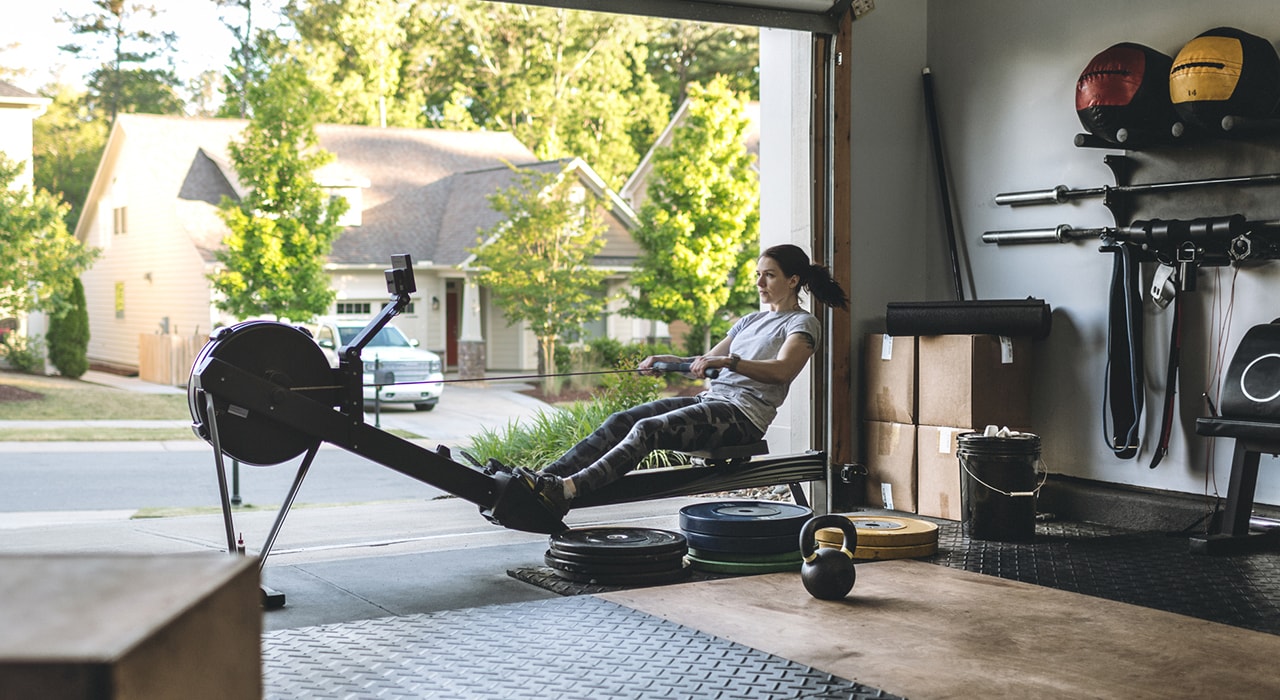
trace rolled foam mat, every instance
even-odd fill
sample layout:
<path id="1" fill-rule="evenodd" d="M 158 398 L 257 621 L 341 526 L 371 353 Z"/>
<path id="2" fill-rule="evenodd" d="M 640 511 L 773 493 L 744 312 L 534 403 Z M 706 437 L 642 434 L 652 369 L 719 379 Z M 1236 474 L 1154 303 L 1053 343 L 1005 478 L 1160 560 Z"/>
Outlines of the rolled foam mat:
<path id="1" fill-rule="evenodd" d="M 927 302 L 892 302 L 887 305 L 886 318 L 886 333 L 896 336 L 913 336 L 985 334 L 1011 336 L 1027 336 L 1037 340 L 1049 336 L 1051 324 L 1051 308 L 1044 300 L 1029 298 L 1021 300 L 990 300 Z"/>

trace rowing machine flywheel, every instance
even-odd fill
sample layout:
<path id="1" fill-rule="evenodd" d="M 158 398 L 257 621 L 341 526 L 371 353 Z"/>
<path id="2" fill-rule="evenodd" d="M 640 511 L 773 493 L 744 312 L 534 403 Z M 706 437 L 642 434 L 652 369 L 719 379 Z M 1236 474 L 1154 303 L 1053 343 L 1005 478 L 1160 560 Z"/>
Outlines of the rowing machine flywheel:
<path id="1" fill-rule="evenodd" d="M 212 358 L 285 388 L 332 386 L 334 382 L 333 373 L 325 356 L 306 330 L 283 323 L 268 321 L 247 321 L 216 331 L 192 364 L 194 376 Z M 250 412 L 217 396 L 215 391 L 214 406 L 217 423 L 218 441 L 224 454 L 246 464 L 261 466 L 278 464 L 296 457 L 319 443 L 320 439 L 283 424 L 267 416 Z M 199 437 L 213 444 L 207 406 L 207 394 L 193 375 L 188 384 L 188 399 L 194 430 Z M 323 401 L 335 394 L 330 388 L 311 392 L 312 398 Z"/>

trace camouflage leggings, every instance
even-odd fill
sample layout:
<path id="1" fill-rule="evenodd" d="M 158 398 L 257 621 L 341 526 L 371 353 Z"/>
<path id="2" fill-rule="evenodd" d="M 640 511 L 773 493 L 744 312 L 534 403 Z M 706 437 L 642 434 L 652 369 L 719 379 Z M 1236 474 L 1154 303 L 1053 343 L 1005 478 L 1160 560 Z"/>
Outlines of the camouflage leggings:
<path id="1" fill-rule="evenodd" d="M 763 433 L 735 405 L 722 401 L 703 401 L 696 397 L 674 397 L 655 400 L 612 415 L 598 428 L 543 471 L 562 477 L 572 477 L 579 494 L 595 491 L 620 478 L 640 464 L 651 452 L 661 449 L 686 451 L 708 449 L 722 446 L 747 444 L 762 439 Z"/>

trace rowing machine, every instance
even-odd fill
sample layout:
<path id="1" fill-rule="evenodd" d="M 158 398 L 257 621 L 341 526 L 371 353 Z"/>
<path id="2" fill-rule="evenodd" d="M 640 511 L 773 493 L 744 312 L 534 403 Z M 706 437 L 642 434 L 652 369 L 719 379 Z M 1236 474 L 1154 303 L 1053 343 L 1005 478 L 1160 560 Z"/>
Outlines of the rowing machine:
<path id="1" fill-rule="evenodd" d="M 339 368 L 333 369 L 306 329 L 273 321 L 247 321 L 216 330 L 195 360 L 188 386 L 188 401 L 195 433 L 213 446 L 229 553 L 238 552 L 223 456 L 254 466 L 270 466 L 303 456 L 296 475 L 260 553 L 260 571 L 322 442 L 327 442 L 479 505 L 481 513 L 496 525 L 529 532 L 554 533 L 567 529 L 560 517 L 547 510 L 524 485 L 501 471 L 493 472 L 454 461 L 445 447 L 432 451 L 365 423 L 363 414 L 361 349 L 396 315 L 406 308 L 416 288 L 409 255 L 396 255 L 386 277 L 390 301 L 351 343 L 339 349 Z M 809 452 L 799 455 L 729 464 L 716 469 L 676 468 L 639 470 L 575 505 L 588 506 L 823 479 L 827 472 L 825 453 Z"/>

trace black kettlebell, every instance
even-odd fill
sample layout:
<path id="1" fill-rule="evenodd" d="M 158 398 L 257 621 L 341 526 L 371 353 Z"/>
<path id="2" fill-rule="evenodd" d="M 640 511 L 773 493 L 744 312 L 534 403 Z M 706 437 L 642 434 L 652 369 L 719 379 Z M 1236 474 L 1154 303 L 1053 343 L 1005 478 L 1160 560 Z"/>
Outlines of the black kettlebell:
<path id="1" fill-rule="evenodd" d="M 807 591 L 815 598 L 826 600 L 837 600 L 845 597 L 854 586 L 856 575 L 853 559 L 853 551 L 857 545 L 857 531 L 852 521 L 843 516 L 829 514 L 812 517 L 803 525 L 799 540 L 800 551 L 804 559 L 801 570 L 802 581 Z M 833 527 L 841 529 L 845 535 L 841 549 L 816 547 L 816 530 Z"/>

